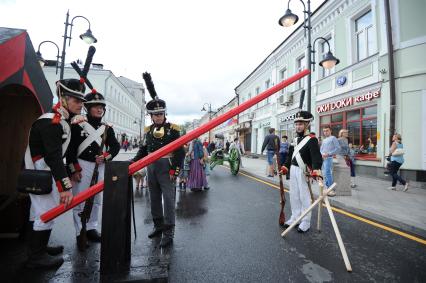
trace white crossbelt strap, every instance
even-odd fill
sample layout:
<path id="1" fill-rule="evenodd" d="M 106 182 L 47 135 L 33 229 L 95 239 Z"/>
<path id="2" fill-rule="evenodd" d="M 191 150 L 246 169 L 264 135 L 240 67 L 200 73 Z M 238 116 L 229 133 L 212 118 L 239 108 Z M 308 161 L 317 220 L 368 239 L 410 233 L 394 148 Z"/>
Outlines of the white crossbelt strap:
<path id="1" fill-rule="evenodd" d="M 305 146 L 310 139 L 311 138 L 308 134 L 308 136 L 305 136 L 301 142 L 295 147 L 292 157 L 292 159 L 295 158 L 300 169 L 301 168 L 305 173 L 306 169 L 306 164 L 304 163 L 299 151 Z"/>
<path id="2" fill-rule="evenodd" d="M 63 134 L 62 138 L 66 138 L 66 140 L 62 145 L 62 155 L 64 156 L 70 142 L 71 137 L 71 133 L 69 124 L 63 119 L 62 120 L 61 118 L 60 123 L 63 129 L 64 134 Z M 25 168 L 28 169 L 35 169 L 34 164 L 31 157 L 31 154 L 29 146 L 29 141 L 26 150 L 24 159 L 25 163 Z M 53 118 L 55 114 L 53 113 L 46 113 L 42 115 L 36 120 L 45 119 L 53 119 Z"/>
<path id="3" fill-rule="evenodd" d="M 88 134 L 87 138 L 79 145 L 77 153 L 77 156 L 80 156 L 83 151 L 93 143 L 91 142 L 95 142 L 100 146 L 102 142 L 102 136 L 105 130 L 105 125 L 103 125 L 97 129 L 93 128 L 94 127 L 87 122 L 83 122 L 79 125 L 84 129 L 82 130 L 88 133 Z"/>

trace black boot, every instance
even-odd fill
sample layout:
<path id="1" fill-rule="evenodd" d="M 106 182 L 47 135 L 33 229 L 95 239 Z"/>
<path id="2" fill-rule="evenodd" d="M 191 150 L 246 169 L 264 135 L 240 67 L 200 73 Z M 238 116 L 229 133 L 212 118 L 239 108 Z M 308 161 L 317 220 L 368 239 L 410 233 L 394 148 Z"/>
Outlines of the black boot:
<path id="1" fill-rule="evenodd" d="M 92 242 L 99 242 L 100 244 L 101 240 L 101 234 L 95 229 L 90 229 L 92 230 L 87 230 L 87 232 L 86 232 L 88 240 Z"/>
<path id="2" fill-rule="evenodd" d="M 61 254 L 63 251 L 64 250 L 64 246 L 60 245 L 54 246 L 48 246 L 50 245 L 46 246 L 46 252 L 50 255 L 52 256 Z M 27 245 L 29 245 L 30 239 L 31 235 L 32 237 L 33 227 L 34 221 L 29 221 L 28 224 L 26 234 L 26 239 Z"/>
<path id="3" fill-rule="evenodd" d="M 163 218 L 159 218 L 157 219 L 153 219 L 154 225 L 153 231 L 149 234 L 148 235 L 149 238 L 153 238 L 161 235 L 163 231 L 164 227 L 163 222 Z"/>
<path id="4" fill-rule="evenodd" d="M 32 231 L 30 240 L 29 241 L 29 245 L 30 253 L 29 258 L 26 264 L 26 268 L 48 268 L 46 269 L 56 268 L 63 264 L 64 260 L 63 260 L 62 256 L 52 256 L 47 253 L 46 248 L 48 242 L 51 234 L 51 230 L 46 230 L 42 231 Z"/>
<path id="5" fill-rule="evenodd" d="M 172 244 L 173 243 L 174 233 L 174 225 L 165 225 L 164 231 L 163 232 L 163 236 L 160 243 L 160 247 L 163 248 L 168 246 Z"/>
<path id="6" fill-rule="evenodd" d="M 82 236 L 80 235 L 79 234 L 76 238 L 77 247 L 79 251 L 83 252 L 90 246 L 87 239 L 87 231 L 86 234 L 86 240 L 82 239 Z"/>

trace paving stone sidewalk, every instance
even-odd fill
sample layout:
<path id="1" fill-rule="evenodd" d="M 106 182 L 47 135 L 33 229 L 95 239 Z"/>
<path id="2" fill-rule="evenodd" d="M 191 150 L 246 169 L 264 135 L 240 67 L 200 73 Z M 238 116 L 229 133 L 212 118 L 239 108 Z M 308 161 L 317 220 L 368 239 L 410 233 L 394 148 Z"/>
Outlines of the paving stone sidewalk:
<path id="1" fill-rule="evenodd" d="M 426 190 L 423 189 L 410 187 L 407 192 L 402 192 L 402 186 L 397 185 L 397 191 L 388 190 L 391 184 L 391 179 L 389 176 L 389 181 L 368 177 L 358 176 L 356 179 L 357 187 L 352 190 L 352 196 L 340 196 L 330 197 L 331 204 L 337 208 L 341 208 L 349 212 L 389 225 L 406 232 L 426 238 Z M 258 159 L 243 157 L 242 159 L 243 167 L 241 171 L 278 185 L 278 177 L 266 177 L 266 160 L 259 158 Z M 318 185 L 314 182 L 313 189 L 314 194 L 318 195 Z M 289 183 L 285 179 L 284 186 L 289 189 Z"/>

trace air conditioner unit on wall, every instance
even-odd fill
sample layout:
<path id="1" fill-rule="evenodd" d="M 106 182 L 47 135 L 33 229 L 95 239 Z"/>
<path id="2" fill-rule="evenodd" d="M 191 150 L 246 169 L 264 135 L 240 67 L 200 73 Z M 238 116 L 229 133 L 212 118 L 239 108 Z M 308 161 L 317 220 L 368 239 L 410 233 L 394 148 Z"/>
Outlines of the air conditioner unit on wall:
<path id="1" fill-rule="evenodd" d="M 284 95 L 280 96 L 280 104 L 285 105 L 287 106 L 292 104 L 293 102 L 293 94 L 286 94 L 288 95 Z"/>

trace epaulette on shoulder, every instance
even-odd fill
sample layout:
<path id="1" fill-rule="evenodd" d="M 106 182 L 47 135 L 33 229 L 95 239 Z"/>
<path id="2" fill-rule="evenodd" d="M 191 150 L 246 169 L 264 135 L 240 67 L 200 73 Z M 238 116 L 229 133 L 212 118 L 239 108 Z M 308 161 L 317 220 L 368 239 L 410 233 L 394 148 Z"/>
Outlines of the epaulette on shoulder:
<path id="1" fill-rule="evenodd" d="M 144 133 L 148 133 L 150 130 L 150 126 L 146 126 L 144 129 Z"/>
<path id="2" fill-rule="evenodd" d="M 181 127 L 180 126 L 176 124 L 170 123 L 170 128 L 179 132 L 181 131 Z"/>

